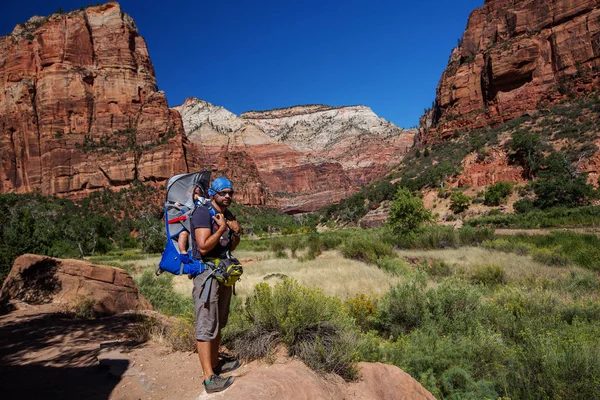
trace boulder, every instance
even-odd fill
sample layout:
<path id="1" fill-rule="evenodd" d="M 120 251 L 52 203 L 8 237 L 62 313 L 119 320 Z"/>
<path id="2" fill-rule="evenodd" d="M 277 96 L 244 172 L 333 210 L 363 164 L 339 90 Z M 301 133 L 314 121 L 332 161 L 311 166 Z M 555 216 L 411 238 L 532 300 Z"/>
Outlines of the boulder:
<path id="1" fill-rule="evenodd" d="M 42 304 L 51 303 L 72 306 L 86 299 L 93 299 L 90 303 L 96 313 L 103 315 L 117 314 L 129 310 L 141 310 L 152 309 L 151 304 L 139 292 L 131 276 L 124 270 L 109 266 L 95 265 L 85 261 L 62 259 L 30 254 L 25 254 L 16 259 L 11 270 L 4 283 L 0 295 L 1 301 L 16 300 L 31 304 Z"/>
<path id="2" fill-rule="evenodd" d="M 262 400 L 268 399 L 287 400 L 317 399 L 370 400 L 432 400 L 436 399 L 420 383 L 399 368 L 394 366 L 380 363 L 368 363 L 362 362 L 358 364 L 361 371 L 361 377 L 355 382 L 344 382 L 342 378 L 333 375 L 324 377 L 311 370 L 303 363 L 296 359 L 279 358 L 274 364 L 267 364 L 260 362 L 255 362 L 243 367 L 243 371 L 230 388 L 223 392 L 227 399 Z M 204 393 L 197 399 L 221 398 L 223 394 L 214 394 L 208 395 Z"/>

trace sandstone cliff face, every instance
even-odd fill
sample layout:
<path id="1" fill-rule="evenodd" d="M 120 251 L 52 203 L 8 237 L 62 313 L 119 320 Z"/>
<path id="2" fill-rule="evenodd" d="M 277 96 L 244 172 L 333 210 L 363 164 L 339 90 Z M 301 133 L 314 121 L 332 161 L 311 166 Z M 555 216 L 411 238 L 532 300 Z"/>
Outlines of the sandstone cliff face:
<path id="1" fill-rule="evenodd" d="M 453 50 L 448 65 L 439 82 L 436 97 L 436 106 L 423 121 L 433 118 L 436 133 L 449 134 L 455 129 L 476 127 L 509 120 L 528 110 L 535 109 L 540 102 L 553 101 L 561 98 L 569 92 L 579 93 L 598 87 L 600 66 L 600 0 L 487 0 L 482 7 L 472 12 L 462 39 L 461 45 Z"/>
<path id="2" fill-rule="evenodd" d="M 122 12 L 117 2 L 64 14 L 55 14 L 47 18 L 35 17 L 0 40 L 0 192 L 28 192 L 37 190 L 46 195 L 55 194 L 80 197 L 97 188 L 126 186 L 135 179 L 154 182 L 166 180 L 175 173 L 186 171 L 195 165 L 193 146 L 185 138 L 179 113 L 169 109 L 164 94 L 158 91 L 153 67 L 144 41 L 131 18 Z"/>
<path id="3" fill-rule="evenodd" d="M 415 131 L 403 130 L 380 118 L 366 107 L 299 106 L 277 110 L 245 113 L 238 117 L 224 109 L 194 98 L 189 98 L 183 105 L 177 108 L 181 113 L 185 130 L 189 139 L 197 145 L 203 165 L 232 177 L 236 186 L 241 188 L 242 197 L 235 200 L 249 204 L 266 204 L 280 207 L 289 213 L 311 211 L 346 197 L 367 183 L 381 176 L 401 160 L 406 152 L 412 147 Z"/>

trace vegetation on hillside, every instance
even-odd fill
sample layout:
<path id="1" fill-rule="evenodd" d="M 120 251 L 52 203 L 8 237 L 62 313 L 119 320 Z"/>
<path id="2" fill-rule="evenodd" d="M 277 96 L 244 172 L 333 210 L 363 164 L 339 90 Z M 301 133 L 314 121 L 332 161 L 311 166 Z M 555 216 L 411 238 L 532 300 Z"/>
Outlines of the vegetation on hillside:
<path id="1" fill-rule="evenodd" d="M 476 154 L 480 162 L 488 157 L 490 148 L 499 146 L 508 154 L 510 162 L 523 167 L 527 178 L 531 180 L 521 195 L 521 203 L 516 205 L 517 209 L 545 210 L 556 207 L 574 208 L 588 205 L 598 197 L 598 191 L 587 182 L 587 176 L 579 170 L 581 163 L 598 151 L 595 143 L 600 125 L 600 96 L 596 93 L 577 99 L 570 99 L 558 105 L 548 106 L 541 105 L 538 110 L 494 127 L 486 127 L 465 131 L 457 130 L 449 140 L 434 140 L 431 144 L 413 149 L 393 173 L 365 187 L 360 191 L 337 204 L 329 206 L 320 211 L 323 221 L 356 224 L 368 211 L 378 207 L 384 201 L 391 201 L 400 186 L 416 192 L 426 189 L 439 189 L 441 197 L 450 196 L 445 187 L 446 183 L 462 173 L 462 160 L 469 154 Z M 513 190 L 507 182 L 490 186 L 485 193 L 484 204 L 491 207 L 501 204 Z M 460 195 L 455 195 L 451 208 L 458 213 L 468 208 L 469 200 Z"/>

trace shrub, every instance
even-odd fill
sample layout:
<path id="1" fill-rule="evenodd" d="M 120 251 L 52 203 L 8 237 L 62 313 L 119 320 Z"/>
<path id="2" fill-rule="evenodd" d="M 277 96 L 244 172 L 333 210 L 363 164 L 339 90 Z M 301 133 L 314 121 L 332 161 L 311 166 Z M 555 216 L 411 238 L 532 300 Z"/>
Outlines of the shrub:
<path id="1" fill-rule="evenodd" d="M 522 214 L 532 211 L 535 207 L 534 206 L 534 201 L 530 199 L 525 198 L 517 201 L 513 204 L 514 209 L 517 213 Z"/>
<path id="2" fill-rule="evenodd" d="M 287 279 L 271 288 L 267 283 L 261 283 L 255 286 L 253 294 L 247 299 L 245 307 L 234 308 L 234 314 L 224 331 L 224 339 L 242 358 L 249 359 L 263 357 L 272 352 L 278 343 L 286 344 L 290 356 L 297 356 L 313 369 L 320 372 L 334 372 L 348 380 L 354 379 L 359 375 L 354 363 L 356 356 L 355 349 L 358 343 L 358 336 L 353 326 L 352 320 L 345 311 L 340 299 L 325 296 L 320 291 L 299 286 L 294 280 Z"/>
<path id="3" fill-rule="evenodd" d="M 391 257 L 393 254 L 393 250 L 390 244 L 383 242 L 379 237 L 361 237 L 353 236 L 344 243 L 341 250 L 344 257 L 361 261 L 372 264 L 376 264 L 378 259 L 385 257 Z"/>
<path id="4" fill-rule="evenodd" d="M 382 299 L 379 307 L 377 311 L 377 318 L 378 330 L 385 335 L 397 336 L 410 331 L 423 325 L 429 316 L 427 304 L 427 295 L 424 286 L 417 282 L 413 281 L 404 283 L 392 288 Z"/>
<path id="5" fill-rule="evenodd" d="M 346 300 L 345 304 L 351 317 L 355 318 L 355 322 L 365 333 L 373 329 L 377 305 L 377 299 L 362 293 Z"/>
<path id="6" fill-rule="evenodd" d="M 543 264 L 551 266 L 567 266 L 570 262 L 569 258 L 561 253 L 560 249 L 556 248 L 552 249 L 544 248 L 532 250 L 532 255 L 533 259 Z"/>
<path id="7" fill-rule="evenodd" d="M 97 300 L 90 296 L 86 296 L 80 295 L 75 299 L 74 304 L 70 307 L 70 311 L 74 314 L 75 317 L 83 319 L 91 319 L 96 317 L 95 304 L 96 306 Z"/>
<path id="8" fill-rule="evenodd" d="M 184 317 L 180 317 L 176 318 L 166 331 L 166 336 L 165 338 L 172 349 L 176 351 L 184 351 L 191 352 L 196 350 L 196 334 L 194 322 L 194 314 L 190 312 Z"/>
<path id="9" fill-rule="evenodd" d="M 511 184 L 507 182 L 499 182 L 492 185 L 487 188 L 484 195 L 484 204 L 492 206 L 497 206 L 504 202 L 511 193 L 513 189 Z"/>
<path id="10" fill-rule="evenodd" d="M 501 266 L 492 264 L 486 264 L 477 267 L 471 277 L 471 281 L 477 284 L 488 286 L 500 285 L 506 283 L 506 278 L 504 269 Z"/>
<path id="11" fill-rule="evenodd" d="M 486 228 L 482 229 L 474 229 L 469 226 L 465 226 L 457 230 L 450 226 L 436 225 L 432 225 L 423 228 L 418 231 L 408 234 L 395 236 L 392 241 L 401 248 L 410 248 L 431 249 L 438 248 L 457 247 L 461 245 L 475 245 L 494 238 L 494 230 Z"/>
<path id="12" fill-rule="evenodd" d="M 570 163 L 563 154 L 552 153 L 544 159 L 544 169 L 539 173 L 539 178 L 530 184 L 534 191 L 536 196 L 534 206 L 544 209 L 557 206 L 576 207 L 588 204 L 594 190 L 592 185 L 587 184 L 587 178 L 585 174 L 576 174 Z"/>
<path id="13" fill-rule="evenodd" d="M 482 245 L 485 248 L 492 249 L 508 253 L 514 253 L 520 255 L 528 255 L 533 250 L 534 246 L 530 244 L 517 242 L 506 239 L 496 239 L 483 242 Z"/>
<path id="14" fill-rule="evenodd" d="M 147 298 L 156 310 L 170 316 L 184 316 L 193 311 L 193 301 L 191 295 L 184 295 L 174 291 L 172 285 L 173 275 L 169 274 L 163 274 L 157 278 L 152 270 L 145 270 L 143 274 L 135 281 L 142 295 Z"/>
<path id="15" fill-rule="evenodd" d="M 455 213 L 460 213 L 468 209 L 470 204 L 470 197 L 466 196 L 463 192 L 454 192 L 450 197 L 451 204 L 450 205 L 450 209 Z"/>
<path id="16" fill-rule="evenodd" d="M 381 269 L 385 271 L 394 275 L 401 275 L 407 273 L 409 270 L 409 265 L 404 259 L 396 257 L 383 256 L 376 259 L 376 265 Z"/>
<path id="17" fill-rule="evenodd" d="M 396 234 L 402 234 L 415 231 L 424 223 L 432 220 L 432 216 L 429 210 L 424 207 L 422 200 L 417 197 L 405 188 L 399 188 L 391 205 L 389 218 L 387 223 L 389 228 Z"/>
<path id="18" fill-rule="evenodd" d="M 419 266 L 420 269 L 425 272 L 434 277 L 443 277 L 452 275 L 452 270 L 451 266 L 447 263 L 441 260 L 429 259 L 424 259 Z"/>

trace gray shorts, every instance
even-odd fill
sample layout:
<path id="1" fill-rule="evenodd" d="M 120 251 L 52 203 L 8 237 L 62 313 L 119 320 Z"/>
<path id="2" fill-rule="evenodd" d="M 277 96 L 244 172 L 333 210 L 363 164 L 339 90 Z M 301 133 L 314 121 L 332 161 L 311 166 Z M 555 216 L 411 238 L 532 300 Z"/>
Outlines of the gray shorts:
<path id="1" fill-rule="evenodd" d="M 193 279 L 193 294 L 195 314 L 195 321 L 196 339 L 202 341 L 210 341 L 216 338 L 218 333 L 227 323 L 232 292 L 232 287 L 227 287 L 221 284 L 214 278 L 204 284 L 210 271 L 211 270 L 207 270 Z M 207 301 L 204 304 L 200 298 L 204 290 L 210 290 Z"/>

